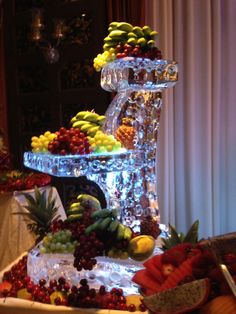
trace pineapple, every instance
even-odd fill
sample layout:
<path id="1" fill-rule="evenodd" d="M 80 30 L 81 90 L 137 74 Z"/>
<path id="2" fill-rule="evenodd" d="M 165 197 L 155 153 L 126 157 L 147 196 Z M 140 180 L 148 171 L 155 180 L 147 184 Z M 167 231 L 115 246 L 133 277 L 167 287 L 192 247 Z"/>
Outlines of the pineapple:
<path id="1" fill-rule="evenodd" d="M 169 232 L 166 238 L 161 238 L 163 243 L 162 248 L 164 250 L 170 249 L 172 247 L 176 246 L 177 244 L 184 243 L 190 243 L 194 244 L 199 242 L 198 238 L 198 234 L 199 222 L 197 219 L 193 224 L 188 231 L 186 235 L 185 235 L 181 232 L 182 233 L 178 233 L 175 228 L 170 223 L 169 226 Z"/>
<path id="2" fill-rule="evenodd" d="M 28 193 L 23 193 L 24 196 L 27 202 L 26 208 L 28 212 L 26 213 L 20 213 L 25 215 L 28 222 L 27 226 L 30 231 L 35 234 L 37 238 L 37 242 L 41 240 L 50 230 L 50 226 L 53 221 L 58 219 L 61 215 L 57 215 L 58 207 L 56 207 L 56 198 L 52 199 L 52 194 L 53 192 L 52 187 L 49 192 L 48 197 L 46 197 L 46 189 L 41 193 L 35 185 L 34 194 L 35 192 L 35 198 Z"/>
<path id="3" fill-rule="evenodd" d="M 140 233 L 143 235 L 151 235 L 154 239 L 158 239 L 157 238 L 161 232 L 159 225 L 155 219 L 151 216 L 145 216 L 147 217 L 143 217 L 142 221 L 141 219 L 140 229 Z"/>

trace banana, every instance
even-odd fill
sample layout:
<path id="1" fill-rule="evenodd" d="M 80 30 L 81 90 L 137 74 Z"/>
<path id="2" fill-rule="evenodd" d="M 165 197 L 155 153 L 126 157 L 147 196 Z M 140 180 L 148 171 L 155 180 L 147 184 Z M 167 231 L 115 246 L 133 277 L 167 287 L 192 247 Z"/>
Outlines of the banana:
<path id="1" fill-rule="evenodd" d="M 97 125 L 93 124 L 95 123 L 88 122 L 84 124 L 80 127 L 81 131 L 86 132 L 92 127 Z"/>
<path id="2" fill-rule="evenodd" d="M 120 30 L 114 30 L 109 33 L 109 37 L 113 38 L 111 39 L 116 39 L 125 40 L 127 37 L 127 32 Z"/>
<path id="3" fill-rule="evenodd" d="M 72 126 L 74 127 L 72 128 L 80 128 L 85 124 L 89 122 L 82 120 L 76 120 L 78 121 L 74 122 Z"/>
<path id="4" fill-rule="evenodd" d="M 97 210 L 101 210 L 101 205 L 98 199 L 95 197 L 88 194 L 80 194 L 77 198 L 78 202 L 79 201 L 81 205 L 82 206 L 86 208 L 92 208 Z"/>
<path id="5" fill-rule="evenodd" d="M 103 218 L 107 217 L 109 216 L 110 218 L 111 213 L 110 209 L 99 209 L 101 210 L 97 210 L 92 213 L 91 216 L 92 219 Z"/>
<path id="6" fill-rule="evenodd" d="M 72 124 L 77 121 L 76 116 L 75 116 L 70 120 L 70 124 Z"/>
<path id="7" fill-rule="evenodd" d="M 131 39 L 130 37 L 127 41 L 128 44 L 134 46 L 137 44 L 137 39 L 133 37 Z"/>
<path id="8" fill-rule="evenodd" d="M 139 37 L 144 37 L 144 34 L 141 27 L 137 26 L 136 25 L 133 29 L 133 32 Z"/>
<path id="9" fill-rule="evenodd" d="M 150 36 L 150 34 L 152 31 L 152 29 L 148 26 L 146 25 L 142 27 L 142 30 L 144 34 L 146 37 Z"/>
<path id="10" fill-rule="evenodd" d="M 80 206 L 81 208 L 81 206 L 80 202 L 76 202 L 72 203 L 69 207 L 69 209 L 74 209 L 74 208 L 78 209 Z"/>
<path id="11" fill-rule="evenodd" d="M 100 125 L 102 125 L 105 120 L 105 115 L 100 115 L 97 120 L 97 123 Z"/>
<path id="12" fill-rule="evenodd" d="M 120 223 L 117 219 L 113 220 L 112 220 L 108 228 L 108 231 L 112 233 L 113 233 L 117 230 L 118 226 Z"/>
<path id="13" fill-rule="evenodd" d="M 147 44 L 149 47 L 153 47 L 155 43 L 155 41 L 153 40 L 149 40 L 147 43 Z"/>
<path id="14" fill-rule="evenodd" d="M 125 22 L 121 22 L 117 24 L 117 29 L 124 31 L 128 33 L 128 32 L 132 32 L 133 28 L 133 26 L 129 23 Z"/>
<path id="15" fill-rule="evenodd" d="M 107 229 L 110 224 L 112 220 L 112 218 L 110 217 L 106 217 L 106 219 L 105 217 L 99 225 L 98 224 L 98 229 L 103 231 Z"/>
<path id="16" fill-rule="evenodd" d="M 128 38 L 138 38 L 138 36 L 133 32 L 129 32 L 128 34 Z"/>
<path id="17" fill-rule="evenodd" d="M 120 41 L 120 40 L 115 43 L 106 43 L 103 45 L 103 49 L 104 51 L 108 51 L 112 48 L 115 48 Z"/>
<path id="18" fill-rule="evenodd" d="M 117 230 L 116 239 L 119 240 L 123 239 L 124 237 L 125 227 L 124 225 L 120 223 L 118 226 Z"/>
<path id="19" fill-rule="evenodd" d="M 89 114 L 89 111 L 81 111 L 76 114 L 76 119 L 79 120 L 83 120 L 84 114 L 85 116 L 88 112 Z"/>
<path id="20" fill-rule="evenodd" d="M 158 33 L 159 32 L 153 31 L 150 33 L 151 40 L 152 39 L 156 38 L 155 37 Z"/>
<path id="21" fill-rule="evenodd" d="M 110 37 L 108 36 L 104 38 L 104 42 L 106 43 L 107 41 L 108 43 L 114 40 Z"/>
<path id="22" fill-rule="evenodd" d="M 99 116 L 99 114 L 93 112 L 89 112 L 89 113 L 85 115 L 83 119 L 90 122 L 95 123 L 96 123 Z"/>
<path id="23" fill-rule="evenodd" d="M 78 214 L 83 214 L 84 210 L 85 209 L 82 208 L 78 209 L 70 209 L 66 211 L 67 216 Z"/>
<path id="24" fill-rule="evenodd" d="M 81 214 L 71 214 L 73 215 L 69 215 L 65 220 L 66 222 L 70 222 L 80 220 L 81 219 L 83 215 Z"/>
<path id="25" fill-rule="evenodd" d="M 116 28 L 119 23 L 120 22 L 116 22 L 114 21 L 110 23 L 109 26 L 109 27 Z"/>
<path id="26" fill-rule="evenodd" d="M 85 234 L 88 235 L 92 232 L 97 230 L 100 224 L 103 220 L 102 218 L 100 219 L 99 219 L 95 222 L 87 227 L 85 231 Z"/>
<path id="27" fill-rule="evenodd" d="M 145 46 L 146 44 L 146 39 L 143 37 L 142 37 L 137 40 L 137 44 L 139 44 L 141 46 Z"/>
<path id="28" fill-rule="evenodd" d="M 125 226 L 124 234 L 123 238 L 128 240 L 131 239 L 132 234 L 132 230 L 127 226 Z"/>
<path id="29" fill-rule="evenodd" d="M 93 126 L 95 127 L 90 127 L 92 128 L 88 129 L 87 134 L 90 136 L 94 137 L 96 133 L 100 128 L 100 126 Z"/>
<path id="30" fill-rule="evenodd" d="M 116 28 L 112 27 L 109 27 L 108 30 L 108 32 L 110 32 Z"/>

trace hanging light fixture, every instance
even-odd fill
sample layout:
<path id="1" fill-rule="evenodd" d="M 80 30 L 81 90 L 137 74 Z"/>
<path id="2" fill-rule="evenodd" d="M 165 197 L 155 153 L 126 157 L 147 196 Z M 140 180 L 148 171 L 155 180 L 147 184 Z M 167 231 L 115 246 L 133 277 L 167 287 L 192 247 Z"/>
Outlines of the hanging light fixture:
<path id="1" fill-rule="evenodd" d="M 32 13 L 31 34 L 31 38 L 43 52 L 44 57 L 47 62 L 51 64 L 58 62 L 60 56 L 58 48 L 64 35 L 64 29 L 65 29 L 63 20 L 61 19 L 56 19 L 54 22 L 54 30 L 51 37 L 50 41 L 47 37 L 46 39 L 44 32 L 45 26 L 43 18 L 43 10 L 41 9 L 33 9 Z"/>

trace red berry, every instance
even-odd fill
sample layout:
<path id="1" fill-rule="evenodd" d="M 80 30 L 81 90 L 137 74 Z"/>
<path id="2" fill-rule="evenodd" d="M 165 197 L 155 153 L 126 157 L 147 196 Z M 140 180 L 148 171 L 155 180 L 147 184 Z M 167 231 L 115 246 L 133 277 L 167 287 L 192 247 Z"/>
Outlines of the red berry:
<path id="1" fill-rule="evenodd" d="M 128 304 L 128 311 L 133 312 L 137 311 L 136 310 L 136 306 L 134 304 L 130 304 L 129 306 Z"/>

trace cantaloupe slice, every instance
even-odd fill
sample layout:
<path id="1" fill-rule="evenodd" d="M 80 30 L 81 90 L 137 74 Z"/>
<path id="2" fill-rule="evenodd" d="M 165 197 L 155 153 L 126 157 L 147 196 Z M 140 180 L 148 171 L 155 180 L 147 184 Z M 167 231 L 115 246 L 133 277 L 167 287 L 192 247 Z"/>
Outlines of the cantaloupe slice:
<path id="1" fill-rule="evenodd" d="M 143 302 L 148 309 L 156 313 L 163 314 L 176 314 L 188 312 L 198 308 L 205 303 L 208 297 L 210 290 L 210 284 L 208 278 L 197 280 L 184 284 L 171 289 L 166 290 L 150 296 L 144 297 Z M 223 311 L 221 314 L 225 314 Z"/>
<path id="2" fill-rule="evenodd" d="M 236 313 L 236 300 L 234 296 L 230 295 L 223 295 L 218 297 L 217 297 L 212 300 L 211 301 L 206 303 L 200 310 L 200 313 L 198 314 L 232 314 Z"/>

